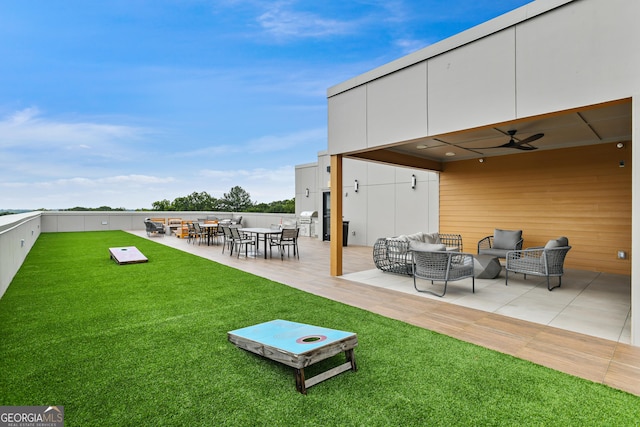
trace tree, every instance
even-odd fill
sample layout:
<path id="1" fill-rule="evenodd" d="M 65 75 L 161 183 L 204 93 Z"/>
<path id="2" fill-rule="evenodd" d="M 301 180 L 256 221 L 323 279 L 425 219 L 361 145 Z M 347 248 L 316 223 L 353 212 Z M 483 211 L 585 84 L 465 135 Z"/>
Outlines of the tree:
<path id="1" fill-rule="evenodd" d="M 172 204 L 173 208 L 172 210 L 181 211 L 211 211 L 219 209 L 220 201 L 203 191 L 202 193 L 194 192 L 185 197 L 179 197 L 175 199 Z"/>
<path id="2" fill-rule="evenodd" d="M 247 209 L 247 212 L 277 213 L 295 213 L 295 199 L 287 199 L 289 200 L 276 201 L 269 203 L 257 203 Z"/>
<path id="3" fill-rule="evenodd" d="M 233 212 L 240 212 L 247 211 L 253 204 L 250 197 L 250 194 L 243 189 L 239 186 L 235 186 L 231 188 L 230 193 L 224 193 L 223 198 L 221 201 L 222 206 L 222 210 Z"/>
<path id="4" fill-rule="evenodd" d="M 108 206 L 103 206 L 96 208 L 89 208 L 77 206 L 76 207 L 68 209 L 62 209 L 65 211 L 126 211 L 126 209 L 122 207 L 118 208 L 112 208 Z"/>
<path id="5" fill-rule="evenodd" d="M 152 210 L 157 211 L 169 211 L 174 210 L 174 208 L 172 204 L 169 200 L 165 199 L 162 199 L 164 200 L 153 202 L 152 205 Z"/>
<path id="6" fill-rule="evenodd" d="M 251 200 L 249 193 L 239 186 L 234 186 L 229 193 L 224 193 L 224 197 L 220 199 L 216 199 L 205 192 L 194 192 L 187 196 L 175 198 L 172 203 L 167 199 L 152 202 L 152 211 L 218 211 L 241 212 L 282 213 L 295 213 L 295 198 L 267 203 L 256 203 Z"/>

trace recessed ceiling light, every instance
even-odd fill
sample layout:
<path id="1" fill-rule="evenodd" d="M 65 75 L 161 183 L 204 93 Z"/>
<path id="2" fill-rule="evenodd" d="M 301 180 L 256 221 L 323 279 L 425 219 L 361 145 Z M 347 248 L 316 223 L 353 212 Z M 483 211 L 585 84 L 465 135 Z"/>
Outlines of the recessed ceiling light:
<path id="1" fill-rule="evenodd" d="M 420 150 L 428 148 L 428 146 L 424 144 L 419 144 L 421 145 L 417 145 L 416 148 L 416 149 L 420 149 Z"/>
<path id="2" fill-rule="evenodd" d="M 455 156 L 455 153 L 453 152 L 446 152 L 445 155 L 449 157 Z"/>

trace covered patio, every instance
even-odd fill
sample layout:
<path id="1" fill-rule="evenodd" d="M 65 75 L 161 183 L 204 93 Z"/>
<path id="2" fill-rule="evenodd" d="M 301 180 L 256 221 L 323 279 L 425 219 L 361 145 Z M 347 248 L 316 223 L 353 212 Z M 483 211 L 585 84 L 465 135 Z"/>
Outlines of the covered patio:
<path id="1" fill-rule="evenodd" d="M 538 0 L 493 20 L 332 87 L 328 89 L 329 125 L 328 153 L 331 157 L 331 193 L 341 195 L 353 184 L 342 175 L 344 158 L 438 172 L 439 221 L 436 229 L 419 231 L 462 234 L 465 252 L 476 253 L 475 243 L 497 228 L 523 231 L 524 247 L 543 246 L 547 240 L 566 235 L 572 248 L 566 259 L 565 269 L 631 278 L 625 306 L 637 308 L 640 303 L 638 267 L 632 255 L 640 240 L 634 220 L 638 217 L 637 173 L 638 153 L 633 146 L 638 135 L 640 80 L 640 57 L 627 54 L 624 46 L 639 36 L 628 17 L 640 6 L 596 0 Z M 377 185 L 374 166 L 359 170 L 357 196 L 331 198 L 331 275 L 343 276 L 342 231 L 340 225 L 346 203 L 368 213 L 375 206 L 375 215 L 398 228 L 416 220 L 404 212 L 412 210 L 411 195 L 415 188 L 408 171 L 406 187 L 383 192 Z M 631 345 L 640 344 L 640 317 L 622 309 L 615 317 L 626 317 Z M 562 288 L 562 293 L 554 291 L 556 302 L 572 292 Z M 526 316 L 529 309 L 521 303 L 515 310 Z M 601 319 L 594 305 L 591 317 Z M 622 60 L 623 68 L 609 66 Z"/>

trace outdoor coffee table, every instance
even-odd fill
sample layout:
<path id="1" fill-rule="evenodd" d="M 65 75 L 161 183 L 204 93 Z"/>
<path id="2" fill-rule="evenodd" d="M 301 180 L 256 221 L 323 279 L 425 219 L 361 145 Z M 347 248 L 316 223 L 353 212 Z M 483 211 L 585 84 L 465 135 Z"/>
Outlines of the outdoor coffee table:
<path id="1" fill-rule="evenodd" d="M 483 279 L 493 279 L 497 277 L 500 273 L 502 269 L 499 258 L 491 255 L 474 255 L 474 274 L 476 278 Z"/>
<path id="2" fill-rule="evenodd" d="M 248 351 L 295 368 L 296 389 L 301 393 L 305 395 L 308 388 L 343 372 L 350 370 L 357 371 L 353 349 L 357 344 L 357 337 L 355 333 L 336 330 L 278 319 L 248 327 L 228 332 L 228 340 L 238 347 Z M 342 352 L 345 352 L 346 362 L 310 378 L 305 380 L 304 368 Z"/>

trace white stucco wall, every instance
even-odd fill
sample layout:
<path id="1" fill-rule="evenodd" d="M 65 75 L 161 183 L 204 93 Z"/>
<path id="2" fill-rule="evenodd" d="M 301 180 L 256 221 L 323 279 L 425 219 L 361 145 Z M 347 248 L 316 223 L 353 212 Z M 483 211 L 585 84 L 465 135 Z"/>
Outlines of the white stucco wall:
<path id="1" fill-rule="evenodd" d="M 394 62 L 330 88 L 328 92 L 328 152 L 332 154 L 347 153 L 422 137 L 430 136 L 626 98 L 640 91 L 640 57 L 633 48 L 640 43 L 640 28 L 635 21 L 640 14 L 640 2 L 624 0 L 539 0 L 514 11 Z"/>
<path id="2" fill-rule="evenodd" d="M 343 187 L 342 191 L 344 220 L 349 221 L 349 244 L 372 246 L 377 238 L 417 232 L 435 232 L 439 230 L 439 178 L 437 173 L 350 159 L 343 159 Z M 330 192 L 329 173 L 325 171 L 329 163 L 329 156 L 324 152 L 319 154 L 317 163 L 296 166 L 296 186 L 302 189 L 311 184 L 311 176 L 316 176 L 315 188 L 310 187 L 310 198 L 296 196 L 296 212 L 307 210 L 314 210 L 318 212 L 318 225 L 322 228 L 322 192 Z M 416 175 L 416 187 L 411 189 L 412 175 Z M 317 238 L 322 239 L 323 234 L 320 228 Z M 358 193 L 354 187 L 355 180 L 358 180 Z"/>

